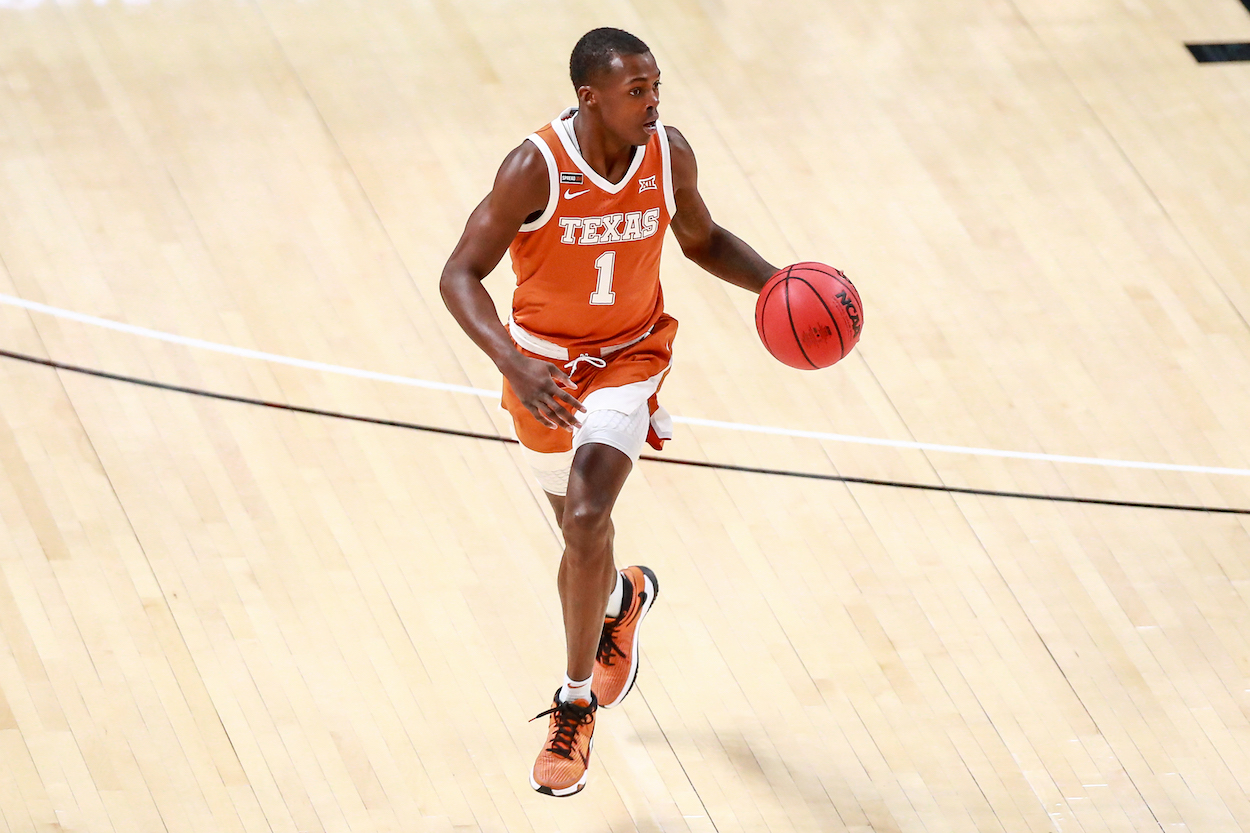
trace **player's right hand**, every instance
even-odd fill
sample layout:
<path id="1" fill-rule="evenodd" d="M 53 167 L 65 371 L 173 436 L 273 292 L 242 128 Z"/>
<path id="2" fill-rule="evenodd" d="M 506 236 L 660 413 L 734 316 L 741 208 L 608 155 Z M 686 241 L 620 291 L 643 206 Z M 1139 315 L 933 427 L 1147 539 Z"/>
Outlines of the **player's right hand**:
<path id="1" fill-rule="evenodd" d="M 572 431 L 577 425 L 575 415 L 562 405 L 570 406 L 576 412 L 584 412 L 585 408 L 579 400 L 565 390 L 577 388 L 570 377 L 558 366 L 542 360 L 518 355 L 511 369 L 505 374 L 519 400 L 538 421 L 547 427 Z"/>

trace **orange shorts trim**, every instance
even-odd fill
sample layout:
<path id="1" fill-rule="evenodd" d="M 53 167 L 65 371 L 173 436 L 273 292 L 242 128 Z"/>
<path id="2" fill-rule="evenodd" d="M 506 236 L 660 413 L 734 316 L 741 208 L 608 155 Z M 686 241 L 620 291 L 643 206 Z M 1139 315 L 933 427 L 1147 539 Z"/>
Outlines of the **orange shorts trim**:
<path id="1" fill-rule="evenodd" d="M 649 336 L 603 359 L 607 364 L 600 369 L 582 361 L 574 368 L 571 377 L 577 388 L 570 392 L 580 400 L 596 390 L 647 381 L 663 373 L 670 366 L 673 342 L 679 323 L 670 316 L 662 314 Z M 572 433 L 566 430 L 549 428 L 540 423 L 522 404 L 506 378 L 503 382 L 501 405 L 511 414 L 517 437 L 526 448 L 542 453 L 556 453 L 572 450 Z M 519 348 L 524 355 L 558 365 L 563 364 Z M 654 414 L 658 406 L 657 396 L 653 395 L 648 402 L 649 411 Z"/>

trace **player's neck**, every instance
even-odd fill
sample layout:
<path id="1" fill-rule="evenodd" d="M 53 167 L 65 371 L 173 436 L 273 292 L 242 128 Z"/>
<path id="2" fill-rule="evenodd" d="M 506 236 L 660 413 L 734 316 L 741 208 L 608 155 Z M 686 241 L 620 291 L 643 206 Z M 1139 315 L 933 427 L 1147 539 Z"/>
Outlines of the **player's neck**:
<path id="1" fill-rule="evenodd" d="M 636 149 L 634 145 L 614 138 L 606 131 L 601 123 L 579 112 L 573 119 L 573 129 L 579 150 L 584 161 L 597 173 L 609 182 L 618 183 L 628 171 Z"/>

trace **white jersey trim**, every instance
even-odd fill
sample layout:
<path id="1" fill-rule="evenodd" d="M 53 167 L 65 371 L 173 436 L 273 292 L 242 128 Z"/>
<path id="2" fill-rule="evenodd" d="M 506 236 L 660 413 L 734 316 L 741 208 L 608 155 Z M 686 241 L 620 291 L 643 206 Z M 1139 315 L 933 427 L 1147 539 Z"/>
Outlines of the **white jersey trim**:
<path id="1" fill-rule="evenodd" d="M 544 158 L 548 169 L 549 177 L 549 194 L 547 204 L 542 214 L 534 221 L 522 224 L 519 229 L 520 232 L 530 232 L 543 228 L 555 213 L 559 198 L 559 175 L 558 166 L 551 150 L 543 139 L 536 134 L 532 134 L 526 139 L 537 146 Z"/>
<path id="2" fill-rule="evenodd" d="M 510 334 L 517 345 L 530 352 L 553 360 L 568 361 L 572 356 L 567 348 L 541 338 L 531 333 L 518 324 L 510 313 L 507 324 Z M 600 348 L 599 352 L 601 356 L 608 356 L 621 350 L 634 345 L 651 335 L 653 328 L 640 336 L 627 342 Z"/>
<path id="3" fill-rule="evenodd" d="M 670 220 L 674 217 L 676 210 L 672 176 L 671 153 L 667 132 L 663 123 L 657 120 L 656 126 L 660 141 L 662 161 L 662 172 L 664 197 Z"/>
<path id="4" fill-rule="evenodd" d="M 619 183 L 611 183 L 595 171 L 583 158 L 572 134 L 572 120 L 566 117 L 577 110 L 576 108 L 569 108 L 553 121 L 552 125 L 564 148 L 579 169 L 594 185 L 611 194 L 618 194 L 632 181 L 643 162 L 646 152 L 646 145 L 639 146 L 628 171 Z"/>

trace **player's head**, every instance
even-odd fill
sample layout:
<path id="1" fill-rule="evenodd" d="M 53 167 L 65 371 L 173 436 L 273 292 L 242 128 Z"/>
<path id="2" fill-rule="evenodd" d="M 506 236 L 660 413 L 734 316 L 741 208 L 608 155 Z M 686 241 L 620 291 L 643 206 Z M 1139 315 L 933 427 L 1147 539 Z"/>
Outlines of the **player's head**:
<path id="1" fill-rule="evenodd" d="M 647 45 L 638 38 L 622 30 L 613 28 L 599 28 L 586 33 L 574 47 L 570 60 L 570 77 L 578 96 L 580 109 L 598 118 L 610 132 L 635 145 L 645 145 L 653 133 L 658 115 L 660 72 Z"/>

